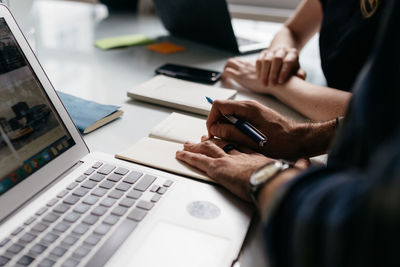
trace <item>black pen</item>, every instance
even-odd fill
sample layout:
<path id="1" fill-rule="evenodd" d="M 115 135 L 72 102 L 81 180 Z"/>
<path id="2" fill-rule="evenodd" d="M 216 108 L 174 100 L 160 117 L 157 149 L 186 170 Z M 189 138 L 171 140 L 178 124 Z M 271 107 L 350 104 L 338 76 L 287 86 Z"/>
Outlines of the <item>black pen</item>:
<path id="1" fill-rule="evenodd" d="M 226 114 L 222 115 L 239 130 L 243 133 L 249 137 L 254 141 L 261 147 L 265 146 L 267 142 L 266 140 L 266 136 L 253 126 L 249 123 L 241 120 L 232 115 L 224 115 Z M 211 104 L 213 104 L 213 100 L 210 98 L 206 96 L 206 100 Z"/>

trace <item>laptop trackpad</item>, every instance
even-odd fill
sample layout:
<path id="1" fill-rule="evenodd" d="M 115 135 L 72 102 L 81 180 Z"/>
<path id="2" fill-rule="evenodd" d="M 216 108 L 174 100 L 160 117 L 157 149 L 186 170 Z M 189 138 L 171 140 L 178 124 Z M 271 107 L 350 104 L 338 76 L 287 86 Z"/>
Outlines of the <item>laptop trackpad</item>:
<path id="1" fill-rule="evenodd" d="M 230 247 L 230 240 L 184 227 L 164 222 L 159 222 L 149 235 L 139 249 L 135 252 L 133 257 L 126 266 L 163 266 L 180 267 L 194 266 L 221 267 L 227 259 L 226 257 Z"/>

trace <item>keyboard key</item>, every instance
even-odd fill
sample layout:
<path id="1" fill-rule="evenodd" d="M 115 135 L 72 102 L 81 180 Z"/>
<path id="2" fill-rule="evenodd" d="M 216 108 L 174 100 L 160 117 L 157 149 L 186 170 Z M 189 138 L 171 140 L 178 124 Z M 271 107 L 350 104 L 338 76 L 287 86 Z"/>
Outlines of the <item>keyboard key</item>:
<path id="1" fill-rule="evenodd" d="M 110 207 L 114 205 L 116 201 L 115 199 L 109 198 L 108 197 L 104 199 L 100 202 L 100 205 L 106 207 Z"/>
<path id="2" fill-rule="evenodd" d="M 133 184 L 144 174 L 142 173 L 133 171 L 122 181 L 130 184 Z"/>
<path id="3" fill-rule="evenodd" d="M 59 238 L 59 236 L 53 233 L 47 233 L 42 239 L 43 242 L 52 243 Z"/>
<path id="4" fill-rule="evenodd" d="M 109 180 L 115 182 L 119 182 L 122 178 L 124 176 L 117 174 L 114 173 L 112 174 L 109 176 L 108 176 L 107 180 Z"/>
<path id="5" fill-rule="evenodd" d="M 93 181 L 98 182 L 102 181 L 105 177 L 106 176 L 98 173 L 96 173 L 89 178 L 89 179 Z"/>
<path id="6" fill-rule="evenodd" d="M 136 228 L 137 224 L 136 222 L 129 220 L 124 220 L 119 226 L 112 234 L 109 238 L 101 247 L 89 261 L 86 266 L 90 267 L 95 266 L 104 266 L 111 257 L 121 245 L 125 241 L 132 231 Z"/>
<path id="7" fill-rule="evenodd" d="M 77 177 L 75 181 L 79 183 L 80 183 L 86 179 L 86 176 L 84 175 L 79 176 L 78 179 Z"/>
<path id="8" fill-rule="evenodd" d="M 114 171 L 114 173 L 122 175 L 126 175 L 129 171 L 130 170 L 120 167 L 118 168 Z"/>
<path id="9" fill-rule="evenodd" d="M 70 205 L 72 205 L 76 204 L 79 200 L 79 198 L 75 196 L 71 195 L 69 196 L 63 200 L 63 203 Z"/>
<path id="10" fill-rule="evenodd" d="M 157 192 L 157 191 L 160 187 L 157 185 L 152 185 L 151 189 L 150 187 L 150 192 L 154 192 L 152 193 L 156 192 Z"/>
<path id="11" fill-rule="evenodd" d="M 120 199 L 124 193 L 121 191 L 115 189 L 108 195 L 110 198 L 119 199 Z"/>
<path id="12" fill-rule="evenodd" d="M 24 225 L 28 226 L 32 224 L 36 219 L 36 218 L 37 217 L 33 216 L 31 217 L 27 220 L 24 222 Z"/>
<path id="13" fill-rule="evenodd" d="M 146 175 L 144 177 L 140 179 L 140 180 L 136 185 L 134 188 L 135 189 L 142 192 L 146 191 L 149 186 L 156 180 L 156 176 Z"/>
<path id="14" fill-rule="evenodd" d="M 99 199 L 98 197 L 92 196 L 90 195 L 86 197 L 83 201 L 83 203 L 90 205 L 94 205 Z"/>
<path id="15" fill-rule="evenodd" d="M 118 204 L 121 206 L 128 208 L 132 207 L 135 202 L 135 200 L 129 198 L 125 198 Z"/>
<path id="16" fill-rule="evenodd" d="M 102 162 L 97 162 L 91 167 L 95 169 L 101 168 L 100 167 L 104 164 Z"/>
<path id="17" fill-rule="evenodd" d="M 75 206 L 73 210 L 73 211 L 78 213 L 83 214 L 89 210 L 90 206 L 86 204 L 79 204 Z"/>
<path id="18" fill-rule="evenodd" d="M 86 256 L 90 251 L 91 250 L 83 246 L 81 246 L 79 247 L 74 251 L 73 256 L 74 257 L 80 259 Z"/>
<path id="19" fill-rule="evenodd" d="M 70 184 L 67 188 L 68 190 L 72 190 L 78 186 L 78 183 L 74 182 Z"/>
<path id="20" fill-rule="evenodd" d="M 102 166 L 97 172 L 97 173 L 101 174 L 106 175 L 110 174 L 116 167 L 108 164 L 106 164 Z"/>
<path id="21" fill-rule="evenodd" d="M 37 236 L 31 233 L 25 233 L 19 240 L 19 242 L 28 243 L 32 242 Z"/>
<path id="22" fill-rule="evenodd" d="M 111 214 L 118 216 L 120 216 L 124 215 L 127 211 L 128 209 L 121 206 L 119 206 L 115 207 L 112 211 Z"/>
<path id="23" fill-rule="evenodd" d="M 38 223 L 31 229 L 37 232 L 42 232 L 47 229 L 48 226 L 46 224 L 40 223 Z"/>
<path id="24" fill-rule="evenodd" d="M 96 216 L 100 216 L 104 215 L 107 211 L 107 208 L 100 206 L 98 206 L 94 208 L 91 212 L 91 214 L 92 214 Z"/>
<path id="25" fill-rule="evenodd" d="M 120 183 L 116 188 L 116 189 L 124 192 L 129 190 L 131 186 L 130 184 L 126 183 Z"/>
<path id="26" fill-rule="evenodd" d="M 59 217 L 60 216 L 55 213 L 51 212 L 52 213 L 48 213 L 43 219 L 43 221 L 50 223 L 52 223 L 56 221 Z"/>
<path id="27" fill-rule="evenodd" d="M 142 219 L 146 216 L 147 212 L 141 209 L 140 209 L 137 208 L 133 209 L 131 213 L 128 215 L 128 219 L 130 219 L 138 222 L 144 220 Z"/>
<path id="28" fill-rule="evenodd" d="M 48 208 L 49 207 L 51 207 L 55 205 L 58 201 L 58 200 L 59 199 L 55 198 L 51 200 L 47 203 Z"/>
<path id="29" fill-rule="evenodd" d="M 24 247 L 18 244 L 14 244 L 6 250 L 9 253 L 14 254 L 18 254 Z"/>
<path id="30" fill-rule="evenodd" d="M 84 182 L 81 186 L 83 188 L 91 189 L 95 187 L 97 184 L 97 183 L 93 181 L 88 180 Z"/>
<path id="31" fill-rule="evenodd" d="M 51 267 L 55 265 L 55 261 L 54 261 L 50 259 L 47 258 L 43 260 L 43 262 L 42 260 L 38 266 L 39 267 Z"/>
<path id="32" fill-rule="evenodd" d="M 23 266 L 27 266 L 31 264 L 34 260 L 34 258 L 26 255 L 25 254 L 22 258 L 21 257 L 17 263 L 18 264 L 22 265 Z"/>
<path id="33" fill-rule="evenodd" d="M 89 215 L 85 217 L 83 221 L 83 223 L 90 224 L 88 225 L 93 225 L 98 221 L 99 217 L 94 215 Z"/>
<path id="34" fill-rule="evenodd" d="M 67 236 L 62 242 L 62 246 L 63 245 L 68 247 L 74 245 L 78 240 L 78 238 L 72 235 Z"/>
<path id="35" fill-rule="evenodd" d="M 137 205 L 137 207 L 145 210 L 149 210 L 152 209 L 153 205 L 154 207 L 154 203 L 142 200 L 141 199 Z"/>
<path id="36" fill-rule="evenodd" d="M 157 193 L 162 195 L 166 193 L 165 192 L 167 191 L 167 188 L 164 187 L 160 187 L 157 191 Z"/>
<path id="37" fill-rule="evenodd" d="M 88 245 L 93 246 L 97 245 L 98 243 L 101 239 L 102 238 L 96 235 L 92 234 L 83 242 Z"/>
<path id="38" fill-rule="evenodd" d="M 170 187 L 173 183 L 173 181 L 169 180 L 168 180 L 164 182 L 163 186 L 166 187 Z"/>
<path id="39" fill-rule="evenodd" d="M 10 260 L 10 258 L 3 256 L 0 255 L 0 266 L 5 266 Z"/>
<path id="40" fill-rule="evenodd" d="M 67 252 L 67 249 L 60 246 L 56 247 L 49 253 L 52 255 L 56 257 L 62 258 L 60 257 L 64 256 L 65 252 Z"/>
<path id="41" fill-rule="evenodd" d="M 53 210 L 55 212 L 63 214 L 70 208 L 70 206 L 62 203 L 58 204 Z"/>
<path id="42" fill-rule="evenodd" d="M 77 234 L 78 235 L 82 235 L 86 233 L 89 229 L 89 226 L 85 224 L 82 223 L 80 224 L 74 228 L 73 233 Z"/>
<path id="43" fill-rule="evenodd" d="M 92 195 L 100 197 L 104 196 L 107 192 L 107 190 L 101 188 L 98 188 L 94 189 L 91 193 Z"/>
<path id="44" fill-rule="evenodd" d="M 112 189 L 110 188 L 114 187 L 115 183 L 107 180 L 103 181 L 99 186 L 101 188 L 108 189 Z"/>
<path id="45" fill-rule="evenodd" d="M 76 189 L 72 194 L 73 196 L 82 197 L 86 195 L 86 194 L 90 191 L 82 187 L 80 187 Z"/>
<path id="46" fill-rule="evenodd" d="M 117 223 L 120 217 L 113 215 L 109 215 L 104 219 L 103 223 L 110 225 L 113 225 Z"/>
<path id="47" fill-rule="evenodd" d="M 52 250 L 50 254 L 57 257 L 62 257 L 67 251 L 67 249 L 60 246 L 58 246 Z"/>
<path id="48" fill-rule="evenodd" d="M 69 213 L 64 217 L 64 221 L 71 223 L 73 223 L 77 221 L 80 217 L 81 215 L 79 213 L 71 212 Z"/>
<path id="49" fill-rule="evenodd" d="M 134 190 L 133 190 L 131 191 L 127 194 L 128 199 L 129 198 L 136 199 L 138 199 L 142 196 L 142 192 Z"/>
<path id="50" fill-rule="evenodd" d="M 44 252 L 47 248 L 47 246 L 40 244 L 36 244 L 30 249 L 30 253 L 38 255 Z"/>
<path id="51" fill-rule="evenodd" d="M 62 265 L 62 267 L 76 267 L 79 263 L 79 261 L 75 259 L 71 258 L 69 258 L 69 259 L 65 261 Z"/>
<path id="52" fill-rule="evenodd" d="M 47 210 L 47 208 L 46 207 L 42 207 L 42 208 L 38 210 L 35 214 L 38 216 L 40 216 L 46 212 Z"/>
<path id="53" fill-rule="evenodd" d="M 11 234 L 11 235 L 15 236 L 19 234 L 20 232 L 24 230 L 25 229 L 21 227 L 17 227 Z"/>
<path id="54" fill-rule="evenodd" d="M 68 191 L 66 190 L 64 190 L 60 192 L 57 196 L 58 198 L 62 198 L 66 196 L 68 193 Z"/>
<path id="55" fill-rule="evenodd" d="M 158 202 L 160 200 L 161 196 L 162 195 L 156 194 L 155 193 L 151 199 L 151 202 Z"/>
<path id="56" fill-rule="evenodd" d="M 62 233 L 66 232 L 69 228 L 70 226 L 71 225 L 63 222 L 61 222 L 57 224 L 53 229 L 54 230 Z"/>
<path id="57" fill-rule="evenodd" d="M 3 239 L 0 243 L 0 247 L 2 247 L 6 245 L 11 239 L 10 238 L 7 238 Z"/>
<path id="58" fill-rule="evenodd" d="M 110 229 L 111 227 L 109 225 L 103 224 L 98 225 L 95 229 L 94 232 L 94 233 L 98 235 L 103 235 L 107 234 L 107 233 Z"/>
<path id="59" fill-rule="evenodd" d="M 94 168 L 91 168 L 87 170 L 87 172 L 86 170 L 84 174 L 87 175 L 87 176 L 92 174 L 95 170 Z"/>

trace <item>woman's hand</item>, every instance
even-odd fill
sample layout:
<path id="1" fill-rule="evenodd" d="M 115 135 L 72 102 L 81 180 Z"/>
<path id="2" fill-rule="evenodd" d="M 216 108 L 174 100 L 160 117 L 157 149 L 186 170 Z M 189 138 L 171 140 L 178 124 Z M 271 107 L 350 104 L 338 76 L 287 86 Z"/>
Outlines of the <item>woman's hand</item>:
<path id="1" fill-rule="evenodd" d="M 302 138 L 305 137 L 307 127 L 303 124 L 292 121 L 269 108 L 255 101 L 232 101 L 234 100 L 221 101 L 215 100 L 207 121 L 207 127 L 210 138 L 215 136 L 227 141 L 239 144 L 247 147 L 273 158 L 297 158 L 305 155 L 300 154 L 302 143 Z M 248 122 L 263 133 L 267 138 L 267 143 L 265 147 L 260 147 L 249 137 L 240 131 L 232 124 L 225 119 L 224 115 L 233 115 L 240 119 Z"/>
<path id="2" fill-rule="evenodd" d="M 176 151 L 176 158 L 202 171 L 233 193 L 244 200 L 250 201 L 248 187 L 249 189 L 249 180 L 252 174 L 261 167 L 274 160 L 268 158 L 261 154 L 248 150 L 244 153 L 237 150 L 232 150 L 227 153 L 221 148 L 227 144 L 225 141 L 213 139 L 207 140 L 207 138 L 203 137 L 203 142 L 198 144 L 184 143 L 184 151 Z"/>
<path id="3" fill-rule="evenodd" d="M 268 49 L 261 52 L 258 59 L 256 63 L 256 70 L 258 79 L 266 86 L 275 86 L 278 84 L 284 84 L 293 74 L 303 79 L 307 78 L 304 70 L 300 69 L 299 58 L 299 51 L 295 48 L 280 47 L 273 49 Z"/>

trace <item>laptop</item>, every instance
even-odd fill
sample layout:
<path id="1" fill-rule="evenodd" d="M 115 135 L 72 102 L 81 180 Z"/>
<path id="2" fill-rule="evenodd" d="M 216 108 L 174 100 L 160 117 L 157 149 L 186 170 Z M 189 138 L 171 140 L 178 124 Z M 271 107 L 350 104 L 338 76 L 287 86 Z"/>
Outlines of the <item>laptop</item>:
<path id="1" fill-rule="evenodd" d="M 273 34 L 267 31 L 250 36 L 245 36 L 237 35 L 237 27 L 233 27 L 227 5 L 226 0 L 154 0 L 156 11 L 166 29 L 173 35 L 199 42 L 236 53 L 244 54 L 259 51 L 268 47 L 273 38 Z M 277 23 L 260 22 L 250 21 L 255 28 L 265 29 L 265 24 L 271 24 L 275 34 L 281 25 Z"/>
<path id="2" fill-rule="evenodd" d="M 236 198 L 220 187 L 195 181 L 168 173 L 115 159 L 113 155 L 90 152 L 62 104 L 51 84 L 8 9 L 0 4 L 0 230 L 0 266 L 200 266 L 231 266 L 238 256 L 249 225 L 252 212 L 248 205 Z"/>

